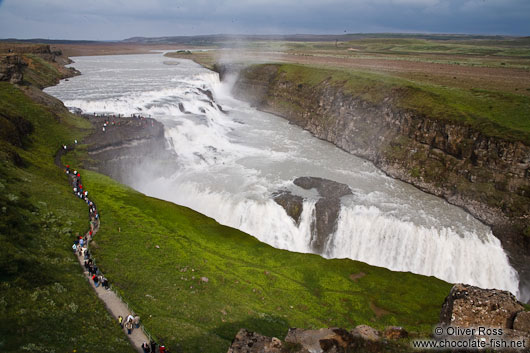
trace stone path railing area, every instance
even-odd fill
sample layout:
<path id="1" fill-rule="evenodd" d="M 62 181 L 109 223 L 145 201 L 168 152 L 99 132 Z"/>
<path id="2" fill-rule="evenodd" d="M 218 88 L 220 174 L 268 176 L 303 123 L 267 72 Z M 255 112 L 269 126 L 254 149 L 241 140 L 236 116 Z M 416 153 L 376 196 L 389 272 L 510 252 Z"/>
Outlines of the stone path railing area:
<path id="1" fill-rule="evenodd" d="M 116 325 L 118 325 L 118 317 L 122 315 L 124 326 L 126 318 L 130 315 L 135 316 L 135 314 L 119 294 L 109 285 L 107 290 L 101 282 L 97 288 L 90 273 L 85 267 L 85 252 L 88 252 L 88 257 L 92 259 L 93 266 L 96 266 L 95 259 L 91 256 L 89 248 L 90 242 L 99 229 L 100 225 L 99 214 L 95 204 L 88 198 L 88 193 L 82 185 L 80 174 L 68 166 L 62 164 L 61 157 L 74 148 L 64 145 L 57 153 L 55 157 L 55 164 L 59 167 L 63 169 L 68 176 L 69 182 L 75 196 L 87 204 L 89 208 L 89 216 L 90 228 L 83 238 L 83 245 L 81 249 L 77 249 L 75 253 L 80 264 L 83 269 L 85 277 L 100 299 L 102 300 L 110 314 L 116 319 Z M 139 328 L 134 327 L 129 335 L 125 326 L 123 329 L 131 343 L 137 351 L 142 353 L 147 352 L 155 353 L 162 352 L 166 352 L 163 348 L 159 350 L 158 345 L 154 344 L 154 339 L 147 331 L 141 323 Z M 150 345 L 150 350 L 144 350 L 141 345 L 145 342 Z"/>

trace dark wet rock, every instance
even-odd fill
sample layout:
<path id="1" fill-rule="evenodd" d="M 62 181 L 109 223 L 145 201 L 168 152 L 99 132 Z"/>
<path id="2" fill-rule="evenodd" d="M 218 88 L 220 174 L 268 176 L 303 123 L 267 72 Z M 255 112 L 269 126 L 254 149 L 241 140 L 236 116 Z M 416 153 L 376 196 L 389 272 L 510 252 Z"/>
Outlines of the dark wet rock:
<path id="1" fill-rule="evenodd" d="M 325 179 L 316 177 L 301 177 L 294 180 L 294 184 L 306 190 L 316 189 L 321 197 L 317 202 L 315 206 L 315 222 L 311 226 L 311 234 L 310 245 L 312 250 L 317 253 L 323 253 L 326 244 L 330 236 L 335 232 L 341 207 L 341 202 L 340 198 L 347 195 L 351 195 L 352 193 L 348 185 Z"/>
<path id="2" fill-rule="evenodd" d="M 352 193 L 348 185 L 340 183 L 330 180 L 317 177 L 299 177 L 293 181 L 294 184 L 304 189 L 309 190 L 313 188 L 317 190 L 322 197 L 333 198 L 339 198 L 347 195 L 351 195 Z"/>
<path id="3" fill-rule="evenodd" d="M 220 104 L 216 104 L 216 105 L 219 110 L 220 112 L 221 110 L 221 112 L 226 114 L 226 112 L 222 107 Z"/>
<path id="4" fill-rule="evenodd" d="M 209 98 L 209 101 L 214 101 L 213 93 L 210 90 L 198 88 L 198 90 Z"/>
<path id="5" fill-rule="evenodd" d="M 313 252 L 318 253 L 323 253 L 326 244 L 330 236 L 335 232 L 340 211 L 341 205 L 341 197 L 353 194 L 348 185 L 325 179 L 316 177 L 299 177 L 293 181 L 294 184 L 306 190 L 316 189 L 320 197 L 315 206 L 315 215 L 313 223 L 311 225 L 311 232 L 310 245 Z M 273 195 L 273 199 L 284 208 L 287 214 L 298 224 L 303 210 L 303 198 L 285 190 L 277 192 Z"/>
<path id="6" fill-rule="evenodd" d="M 192 113 L 186 110 L 185 109 L 183 103 L 178 103 L 178 107 L 181 112 L 185 114 L 190 114 Z"/>
<path id="7" fill-rule="evenodd" d="M 514 295 L 507 291 L 492 289 L 483 289 L 473 286 L 462 284 L 455 284 L 446 298 L 443 304 L 440 316 L 440 324 L 463 327 L 480 327 L 478 326 L 512 329 L 514 324 L 514 319 L 519 312 L 524 311 L 524 307 L 518 302 Z"/>
<path id="8" fill-rule="evenodd" d="M 299 225 L 301 215 L 303 208 L 303 197 L 295 195 L 288 191 L 281 191 L 274 194 L 273 197 L 274 201 L 284 208 L 288 215 Z"/>

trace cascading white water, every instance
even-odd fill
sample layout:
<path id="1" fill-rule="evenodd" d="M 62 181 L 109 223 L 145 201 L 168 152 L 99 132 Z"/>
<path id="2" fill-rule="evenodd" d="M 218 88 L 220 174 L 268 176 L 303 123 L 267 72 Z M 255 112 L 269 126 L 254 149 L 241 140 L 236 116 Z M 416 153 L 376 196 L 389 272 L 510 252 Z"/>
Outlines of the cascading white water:
<path id="1" fill-rule="evenodd" d="M 395 270 L 431 275 L 452 282 L 465 282 L 487 288 L 496 287 L 518 294 L 518 278 L 499 242 L 488 228 L 460 209 L 401 182 L 388 178 L 368 162 L 346 153 L 275 116 L 257 111 L 230 96 L 229 87 L 219 82 L 217 74 L 204 69 L 189 61 L 178 60 L 176 65 L 163 65 L 167 58 L 156 54 L 144 55 L 93 57 L 78 57 L 74 66 L 84 74 L 46 90 L 71 106 L 80 108 L 86 112 L 108 112 L 124 114 L 148 114 L 164 123 L 168 141 L 178 156 L 179 170 L 169 178 L 162 177 L 155 171 L 135 170 L 136 181 L 132 186 L 147 194 L 187 206 L 214 218 L 221 223 L 238 228 L 275 247 L 301 252 L 309 252 L 310 229 L 318 194 L 312 191 L 305 191 L 293 185 L 292 180 L 301 176 L 316 176 L 348 184 L 354 194 L 343 198 L 336 232 L 331 236 L 322 255 L 331 258 L 350 258 Z M 285 188 L 306 198 L 299 225 L 272 199 L 272 193 Z M 206 89 L 214 93 L 215 102 L 211 102 Z M 221 104 L 227 115 L 216 104 Z"/>

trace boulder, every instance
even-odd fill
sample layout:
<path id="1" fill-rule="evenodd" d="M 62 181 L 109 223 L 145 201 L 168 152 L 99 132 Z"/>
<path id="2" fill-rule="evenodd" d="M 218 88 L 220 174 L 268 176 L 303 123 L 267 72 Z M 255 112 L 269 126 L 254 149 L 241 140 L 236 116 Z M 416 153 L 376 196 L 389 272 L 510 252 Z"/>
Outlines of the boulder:
<path id="1" fill-rule="evenodd" d="M 295 328 L 290 328 L 284 342 L 286 342 L 295 346 L 300 350 L 296 351 L 302 353 L 309 352 L 313 353 L 336 352 L 345 352 L 351 345 L 354 339 L 351 333 L 343 329 L 337 328 L 324 328 L 317 330 L 307 330 Z"/>
<path id="2" fill-rule="evenodd" d="M 528 334 L 530 334 L 530 311 L 526 311 L 522 312 L 519 312 L 516 316 L 514 320 L 513 329 L 515 330 L 522 331 Z"/>
<path id="3" fill-rule="evenodd" d="M 462 284 L 455 284 L 446 298 L 444 302 L 440 316 L 440 322 L 445 325 L 464 327 L 477 327 L 482 326 L 496 328 L 512 329 L 516 315 L 521 311 L 524 311 L 524 307 L 518 302 L 514 295 L 507 291 L 492 289 L 483 289 L 473 286 Z"/>
<path id="4" fill-rule="evenodd" d="M 397 326 L 388 326 L 390 327 L 386 327 L 383 333 L 383 337 L 387 339 L 391 339 L 391 340 L 407 338 L 408 337 L 408 333 L 404 328 Z"/>
<path id="5" fill-rule="evenodd" d="M 264 336 L 257 333 L 248 331 L 245 329 L 241 329 L 237 334 L 228 350 L 228 353 L 282 353 L 282 343 L 278 338 Z"/>
<path id="6" fill-rule="evenodd" d="M 379 341 L 381 338 L 379 331 L 367 325 L 358 325 L 356 328 L 351 331 L 351 333 L 354 337 L 361 338 L 364 340 L 369 341 Z"/>

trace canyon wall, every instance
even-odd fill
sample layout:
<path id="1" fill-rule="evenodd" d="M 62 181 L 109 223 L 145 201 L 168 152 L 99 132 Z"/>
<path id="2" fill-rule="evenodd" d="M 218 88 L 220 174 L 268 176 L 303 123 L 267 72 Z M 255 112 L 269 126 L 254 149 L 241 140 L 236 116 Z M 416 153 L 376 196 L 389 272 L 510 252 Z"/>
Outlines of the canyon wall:
<path id="1" fill-rule="evenodd" d="M 530 276 L 530 217 L 530 147 L 522 142 L 506 140 L 496 137 L 489 136 L 467 125 L 430 117 L 423 113 L 397 108 L 396 97 L 389 95 L 376 102 L 361 99 L 362 95 L 354 94 L 332 79 L 306 84 L 307 80 L 296 81 L 286 77 L 279 65 L 269 64 L 251 66 L 240 71 L 232 92 L 236 97 L 249 102 L 261 110 L 276 114 L 309 131 L 317 137 L 330 142 L 344 150 L 369 160 L 390 176 L 412 184 L 425 191 L 444 198 L 449 202 L 465 209 L 474 216 L 491 227 L 509 254 L 513 265 L 520 273 L 522 285 L 528 287 Z M 223 75 L 229 72 L 231 68 L 218 68 Z M 314 68 L 307 68 L 310 76 L 310 70 L 319 70 Z"/>

